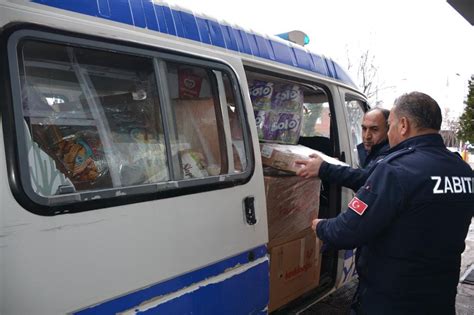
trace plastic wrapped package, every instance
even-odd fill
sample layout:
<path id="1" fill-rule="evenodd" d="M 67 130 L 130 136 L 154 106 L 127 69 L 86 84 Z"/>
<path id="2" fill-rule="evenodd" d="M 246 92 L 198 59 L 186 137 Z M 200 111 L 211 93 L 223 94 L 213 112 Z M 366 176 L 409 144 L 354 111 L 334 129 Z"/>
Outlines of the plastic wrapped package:
<path id="1" fill-rule="evenodd" d="M 120 178 L 122 186 L 127 186 L 139 184 L 144 184 L 161 182 L 169 179 L 166 157 L 166 149 L 164 144 L 158 143 L 155 141 L 150 141 L 144 142 L 138 141 L 136 142 L 119 142 L 114 144 L 114 147 L 118 154 L 112 160 L 119 166 Z"/>
<path id="2" fill-rule="evenodd" d="M 302 115 L 298 112 L 274 112 L 274 111 L 270 113 L 269 119 L 266 123 L 264 130 L 264 136 L 265 140 L 270 141 L 276 141 L 274 142 L 293 144 L 297 143 L 299 138 L 301 127 L 301 119 Z"/>
<path id="3" fill-rule="evenodd" d="M 252 102 L 254 109 L 259 110 L 261 109 L 266 110 L 270 109 L 272 106 L 273 83 L 260 80 L 255 80 L 249 83 L 249 91 Z"/>
<path id="4" fill-rule="evenodd" d="M 58 144 L 58 150 L 56 154 L 71 174 L 73 182 L 93 182 L 106 173 L 108 169 L 100 139 L 97 133 L 92 131 L 83 131 L 62 139 Z"/>
<path id="5" fill-rule="evenodd" d="M 280 112 L 269 110 L 254 110 L 254 112 L 259 139 L 268 142 L 273 142 L 294 144 L 298 142 L 301 126 L 301 119 L 302 115 L 300 113 L 284 112 Z"/>
<path id="6" fill-rule="evenodd" d="M 261 81 L 254 81 L 253 85 L 250 86 L 250 90 L 259 139 L 266 142 L 272 142 L 292 144 L 297 144 L 301 129 L 301 123 L 303 112 L 303 106 L 304 100 L 303 93 L 298 85 L 276 85 L 274 89 L 272 83 Z"/>
<path id="7" fill-rule="evenodd" d="M 34 141 L 38 143 L 42 150 L 52 157 L 56 164 L 56 168 L 68 178 L 69 178 L 77 190 L 85 190 L 104 185 L 109 185 L 110 178 L 108 165 L 105 156 L 100 138 L 96 130 L 89 127 L 75 126 L 39 125 L 32 125 L 33 137 Z"/>
<path id="8" fill-rule="evenodd" d="M 205 161 L 205 158 L 203 154 L 197 151 L 191 150 L 184 150 L 180 151 L 180 155 L 183 171 L 184 178 L 190 179 L 193 178 L 199 178 L 204 177 L 209 175 L 207 169 L 207 165 Z"/>
<path id="9" fill-rule="evenodd" d="M 265 192 L 267 203 L 267 211 L 269 235 L 270 243 L 280 242 L 282 240 L 292 239 L 298 233 L 311 226 L 312 220 L 318 217 L 319 207 L 320 188 L 321 184 L 320 179 L 315 177 L 307 179 L 297 176 L 264 176 L 265 188 Z"/>
<path id="10" fill-rule="evenodd" d="M 302 89 L 297 85 L 285 84 L 281 84 L 276 86 L 273 94 L 272 101 L 272 109 L 278 110 L 280 112 L 295 112 L 297 113 L 301 111 L 303 106 L 304 100 L 304 95 Z"/>
<path id="11" fill-rule="evenodd" d="M 261 143 L 260 145 L 262 161 L 263 165 L 290 172 L 295 173 L 301 166 L 295 163 L 296 160 L 303 160 L 308 159 L 310 154 L 317 154 L 323 158 L 323 160 L 329 163 L 339 165 L 347 165 L 347 164 L 326 155 L 319 151 L 300 145 L 285 145 L 270 143 Z"/>

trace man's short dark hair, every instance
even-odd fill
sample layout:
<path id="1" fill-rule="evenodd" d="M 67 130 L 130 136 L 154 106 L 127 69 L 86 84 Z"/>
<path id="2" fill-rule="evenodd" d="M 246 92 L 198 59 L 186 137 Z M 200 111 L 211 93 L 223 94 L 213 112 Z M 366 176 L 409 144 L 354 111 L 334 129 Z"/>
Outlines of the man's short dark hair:
<path id="1" fill-rule="evenodd" d="M 372 112 L 377 111 L 381 112 L 385 120 L 385 122 L 387 125 L 388 128 L 388 119 L 390 112 L 389 110 L 383 108 L 377 107 L 374 108 L 372 108 L 367 111 L 366 114 Z"/>
<path id="2" fill-rule="evenodd" d="M 420 92 L 413 92 L 404 94 L 396 99 L 394 103 L 394 111 L 398 117 L 404 116 L 413 122 L 416 128 L 421 129 L 434 129 L 439 131 L 441 127 L 442 119 L 441 109 L 436 101 L 428 95 Z"/>

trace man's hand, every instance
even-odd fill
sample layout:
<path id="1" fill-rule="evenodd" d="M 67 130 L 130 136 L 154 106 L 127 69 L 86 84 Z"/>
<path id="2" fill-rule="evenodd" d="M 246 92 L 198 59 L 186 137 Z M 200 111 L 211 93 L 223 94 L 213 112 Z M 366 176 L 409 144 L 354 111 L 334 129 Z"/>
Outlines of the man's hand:
<path id="1" fill-rule="evenodd" d="M 319 223 L 320 222 L 324 220 L 325 219 L 314 219 L 312 222 L 312 228 L 315 232 L 317 227 L 317 226 Z"/>
<path id="2" fill-rule="evenodd" d="M 319 155 L 315 154 L 310 154 L 310 159 L 306 160 L 297 160 L 296 159 L 295 164 L 302 165 L 302 166 L 296 173 L 296 175 L 306 178 L 314 177 L 319 175 L 319 170 L 323 160 Z"/>

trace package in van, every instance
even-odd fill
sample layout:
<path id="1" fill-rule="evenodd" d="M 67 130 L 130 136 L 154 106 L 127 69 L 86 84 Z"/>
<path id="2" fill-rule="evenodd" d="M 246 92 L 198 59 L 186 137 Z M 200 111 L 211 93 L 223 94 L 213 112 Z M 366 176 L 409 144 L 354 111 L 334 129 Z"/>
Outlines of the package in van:
<path id="1" fill-rule="evenodd" d="M 272 108 L 273 83 L 260 80 L 255 80 L 249 83 L 249 91 L 253 106 L 254 110 L 268 110 Z"/>
<path id="2" fill-rule="evenodd" d="M 183 68 L 179 70 L 178 74 L 179 78 L 179 97 L 183 99 L 188 98 L 198 98 L 200 94 L 203 78 L 193 73 L 192 69 L 187 69 Z"/>
<path id="3" fill-rule="evenodd" d="M 188 179 L 195 178 L 199 178 L 203 177 L 208 176 L 208 172 L 207 172 L 205 159 L 203 154 L 197 151 L 189 150 L 180 151 L 180 155 L 184 177 Z"/>
<path id="4" fill-rule="evenodd" d="M 272 110 L 258 110 L 254 111 L 259 139 L 265 142 L 270 142 L 294 144 L 298 142 L 301 126 L 301 119 L 302 115 L 300 113 L 284 112 L 279 112 Z"/>
<path id="5" fill-rule="evenodd" d="M 268 309 L 271 312 L 299 297 L 304 293 L 318 286 L 320 281 L 321 259 L 320 248 L 321 244 L 316 237 L 315 232 L 308 228 L 301 233 L 298 237 L 293 240 L 280 245 L 269 248 L 270 256 L 270 293 Z"/>
<path id="6" fill-rule="evenodd" d="M 264 176 L 265 190 L 267 205 L 268 231 L 270 244 L 275 243 L 282 243 L 283 241 L 293 239 L 296 234 L 311 226 L 312 221 L 318 217 L 319 207 L 320 187 L 321 183 L 320 179 L 315 177 L 306 179 L 298 176 Z"/>
<path id="7" fill-rule="evenodd" d="M 91 185 L 95 185 L 100 180 L 109 178 L 109 171 L 107 163 L 100 138 L 96 130 L 79 126 L 61 126 L 50 124 L 52 125 L 32 125 L 34 141 L 38 143 L 41 149 L 53 159 L 58 170 L 71 180 L 77 190 L 90 189 Z"/>
<path id="8" fill-rule="evenodd" d="M 262 161 L 263 165 L 272 167 L 281 170 L 293 173 L 296 173 L 302 166 L 294 162 L 297 160 L 307 160 L 311 154 L 317 154 L 325 161 L 332 164 L 349 166 L 348 165 L 334 158 L 328 156 L 319 151 L 300 145 L 285 145 L 273 143 L 261 143 L 260 145 Z"/>
<path id="9" fill-rule="evenodd" d="M 300 113 L 303 107 L 304 99 L 303 91 L 301 89 L 298 85 L 286 84 L 276 85 L 273 95 L 272 100 L 272 109 L 276 110 L 279 112 L 287 112 Z"/>
<path id="10" fill-rule="evenodd" d="M 303 93 L 298 86 L 289 84 L 280 84 L 273 87 L 272 83 L 261 81 L 253 81 L 250 90 L 259 138 L 262 142 L 270 142 L 290 144 L 297 144 L 301 129 L 301 123 L 303 112 Z"/>

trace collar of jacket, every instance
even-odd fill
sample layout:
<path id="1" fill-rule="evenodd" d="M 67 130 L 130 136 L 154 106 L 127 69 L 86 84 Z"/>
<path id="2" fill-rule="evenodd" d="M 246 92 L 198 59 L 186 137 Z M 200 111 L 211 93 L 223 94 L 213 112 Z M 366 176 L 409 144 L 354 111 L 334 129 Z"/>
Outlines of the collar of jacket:
<path id="1" fill-rule="evenodd" d="M 416 136 L 410 138 L 403 141 L 394 147 L 393 147 L 388 151 L 391 152 L 397 151 L 405 148 L 416 147 L 440 146 L 445 146 L 442 138 L 440 134 L 436 133 L 431 133 L 433 134 L 428 134 Z"/>

